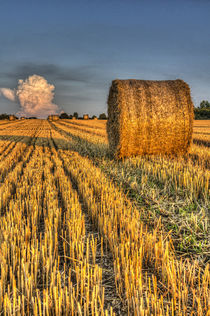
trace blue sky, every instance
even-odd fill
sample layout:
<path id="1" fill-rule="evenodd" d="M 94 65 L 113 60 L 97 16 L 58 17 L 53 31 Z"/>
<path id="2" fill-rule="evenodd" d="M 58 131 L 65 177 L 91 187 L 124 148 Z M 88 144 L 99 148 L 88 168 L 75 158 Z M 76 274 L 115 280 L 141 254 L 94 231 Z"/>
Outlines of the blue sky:
<path id="1" fill-rule="evenodd" d="M 68 0 L 38 0 L 34 1 L 18 0 L 0 0 L 0 87 L 16 88 L 18 79 L 25 79 L 30 75 L 37 74 L 45 77 L 49 83 L 55 85 L 55 103 L 68 113 L 76 111 L 80 114 L 87 113 L 91 115 L 106 112 L 108 90 L 112 80 L 117 78 L 124 79 L 130 78 L 159 80 L 174 79 L 180 78 L 186 81 L 190 86 L 194 103 L 197 107 L 203 99 L 210 100 L 210 0 L 204 0 L 137 0 L 80 0 L 74 1 Z M 19 111 L 19 105 L 0 96 L 0 112 L 15 113 Z"/>

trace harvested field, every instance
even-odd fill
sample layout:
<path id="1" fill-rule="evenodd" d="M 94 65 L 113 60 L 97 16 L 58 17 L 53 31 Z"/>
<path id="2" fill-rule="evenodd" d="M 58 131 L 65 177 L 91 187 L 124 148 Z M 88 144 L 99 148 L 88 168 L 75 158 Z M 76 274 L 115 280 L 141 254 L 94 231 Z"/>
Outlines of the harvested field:
<path id="1" fill-rule="evenodd" d="M 209 243 L 209 221 L 210 137 L 210 121 L 194 121 L 193 142 L 188 153 L 181 157 L 170 158 L 150 155 L 115 161 L 110 154 L 106 129 L 106 121 L 94 120 L 60 120 L 56 121 L 38 120 L 0 121 L 0 213 L 0 314 L 5 315 L 177 315 L 210 315 L 209 288 L 210 284 L 209 263 L 210 252 Z"/>

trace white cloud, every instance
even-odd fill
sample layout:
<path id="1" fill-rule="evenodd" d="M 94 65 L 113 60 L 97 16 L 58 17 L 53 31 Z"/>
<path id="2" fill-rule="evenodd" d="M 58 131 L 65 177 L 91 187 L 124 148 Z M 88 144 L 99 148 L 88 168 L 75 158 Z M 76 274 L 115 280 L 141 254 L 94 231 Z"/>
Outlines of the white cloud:
<path id="1" fill-rule="evenodd" d="M 15 101 L 15 91 L 11 89 L 5 88 L 0 88 L 0 95 L 2 95 L 6 98 L 12 101 Z"/>
<path id="2" fill-rule="evenodd" d="M 5 97 L 10 100 L 18 102 L 20 106 L 20 110 L 17 114 L 21 116 L 36 116 L 42 118 L 44 118 L 51 114 L 57 114 L 59 111 L 59 107 L 52 102 L 54 97 L 54 89 L 55 89 L 54 85 L 49 84 L 45 78 L 41 76 L 36 75 L 32 75 L 25 80 L 19 80 L 17 89 L 13 90 L 5 88 L 0 88 L 0 93 Z"/>

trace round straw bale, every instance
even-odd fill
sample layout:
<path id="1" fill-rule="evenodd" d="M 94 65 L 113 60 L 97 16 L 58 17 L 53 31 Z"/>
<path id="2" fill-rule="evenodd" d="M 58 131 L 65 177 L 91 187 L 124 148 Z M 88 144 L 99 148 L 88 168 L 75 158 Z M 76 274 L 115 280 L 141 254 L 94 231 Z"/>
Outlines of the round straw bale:
<path id="1" fill-rule="evenodd" d="M 128 157 L 133 155 L 154 154 L 178 154 L 186 152 L 191 142 L 192 137 L 193 119 L 194 118 L 193 105 L 191 98 L 189 86 L 184 81 L 179 79 L 175 80 L 159 81 L 137 80 L 129 79 L 131 80 L 113 80 L 110 88 L 108 100 L 108 113 L 107 130 L 110 149 L 116 158 Z"/>
<path id="2" fill-rule="evenodd" d="M 89 115 L 88 114 L 84 114 L 83 117 L 84 120 L 88 120 L 89 119 Z"/>

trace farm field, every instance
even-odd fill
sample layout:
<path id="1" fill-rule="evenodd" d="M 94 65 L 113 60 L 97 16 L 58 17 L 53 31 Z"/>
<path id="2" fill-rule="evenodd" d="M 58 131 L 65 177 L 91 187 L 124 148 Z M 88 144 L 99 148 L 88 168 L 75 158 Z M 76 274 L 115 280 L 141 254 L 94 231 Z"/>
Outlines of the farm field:
<path id="1" fill-rule="evenodd" d="M 210 315 L 210 276 L 209 267 L 210 247 L 209 243 L 210 121 L 194 121 L 193 140 L 189 153 L 183 157 L 145 156 L 116 161 L 110 156 L 106 131 L 106 121 L 94 120 L 62 120 L 50 122 L 46 120 L 0 121 L 0 207 L 1 211 L 0 232 L 0 315 L 149 315 Z"/>

